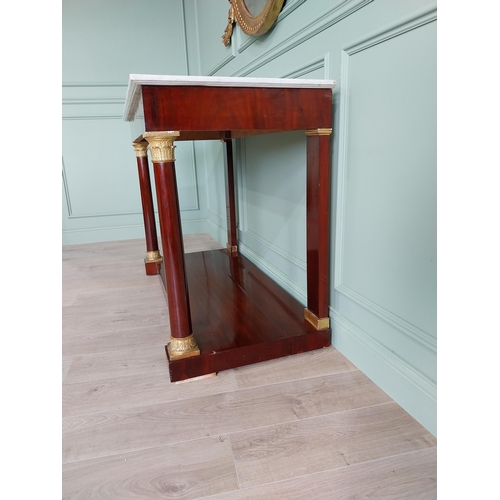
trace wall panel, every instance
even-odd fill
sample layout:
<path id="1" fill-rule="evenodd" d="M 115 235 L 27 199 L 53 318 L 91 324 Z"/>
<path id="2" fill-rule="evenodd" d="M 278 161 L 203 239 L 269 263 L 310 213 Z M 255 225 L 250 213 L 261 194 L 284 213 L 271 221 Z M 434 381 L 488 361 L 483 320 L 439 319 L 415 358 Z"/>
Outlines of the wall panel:
<path id="1" fill-rule="evenodd" d="M 436 123 L 436 55 L 432 48 L 436 46 L 436 21 L 417 27 L 409 23 L 409 29 L 372 44 L 373 37 L 366 40 L 364 47 L 358 44 L 355 52 L 346 51 L 343 63 L 343 126 L 340 133 L 343 148 L 339 168 L 342 181 L 342 206 L 337 219 L 336 288 L 365 298 L 365 302 L 386 310 L 434 338 L 436 334 Z"/>
<path id="2" fill-rule="evenodd" d="M 196 35 L 198 54 L 199 73 L 203 75 L 213 75 L 235 57 L 236 49 L 234 44 L 228 47 L 224 46 L 221 40 L 225 28 L 227 24 L 227 16 L 229 8 L 229 2 L 209 2 L 202 0 L 195 0 L 193 12 L 194 16 L 195 33 L 191 30 L 190 36 Z M 213 36 L 214 31 L 221 33 L 217 38 Z"/>
<path id="3" fill-rule="evenodd" d="M 188 69 L 183 2 L 179 0 L 164 2 L 160 0 L 147 0 L 140 2 L 129 0 L 103 2 L 93 1 L 63 0 L 63 100 L 62 105 L 63 131 L 63 244 L 144 237 L 140 197 L 135 156 L 131 143 L 131 126 L 122 119 L 129 73 L 165 74 L 186 74 Z M 178 182 L 183 225 L 185 232 L 206 232 L 206 210 L 198 191 L 198 171 L 192 143 L 180 143 L 176 149 Z"/>
<path id="4" fill-rule="evenodd" d="M 336 226 L 335 275 L 332 308 L 335 324 L 344 321 L 343 336 L 336 339 L 358 363 L 366 363 L 366 372 L 378 383 L 390 385 L 379 376 L 378 366 L 363 361 L 362 349 L 352 347 L 359 342 L 412 383 L 412 391 L 421 395 L 411 400 L 413 408 L 420 397 L 430 410 L 414 410 L 432 431 L 436 433 L 436 339 L 437 309 L 436 144 L 436 11 L 432 8 L 406 17 L 344 47 L 341 66 L 342 80 L 339 138 L 338 195 Z M 349 331 L 353 345 L 347 343 Z M 393 390 L 399 396 L 402 391 Z"/>

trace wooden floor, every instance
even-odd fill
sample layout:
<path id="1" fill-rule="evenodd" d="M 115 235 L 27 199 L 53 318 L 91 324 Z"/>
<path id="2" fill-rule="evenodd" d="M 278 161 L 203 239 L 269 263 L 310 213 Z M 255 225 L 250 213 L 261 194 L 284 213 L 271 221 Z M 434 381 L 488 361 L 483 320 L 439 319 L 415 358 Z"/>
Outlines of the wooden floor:
<path id="1" fill-rule="evenodd" d="M 143 240 L 63 246 L 63 404 L 63 499 L 71 499 L 281 499 L 436 499 L 436 439 L 412 418 L 333 347 L 227 371 L 210 378 L 171 384 L 164 349 L 169 337 L 168 313 L 159 277 L 145 275 L 143 261 L 145 245 Z M 186 252 L 221 248 L 209 235 L 185 236 Z"/>

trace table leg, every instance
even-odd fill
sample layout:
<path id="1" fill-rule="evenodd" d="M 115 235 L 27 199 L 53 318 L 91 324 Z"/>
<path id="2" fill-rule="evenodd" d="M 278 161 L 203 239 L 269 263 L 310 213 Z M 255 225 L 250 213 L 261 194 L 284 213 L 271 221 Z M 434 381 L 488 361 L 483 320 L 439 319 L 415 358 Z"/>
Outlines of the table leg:
<path id="1" fill-rule="evenodd" d="M 188 287 L 185 269 L 184 250 L 175 168 L 174 147 L 174 142 L 180 132 L 146 132 L 142 135 L 148 142 L 154 168 L 161 236 L 162 240 L 163 256 L 171 334 L 170 342 L 167 346 L 167 351 L 170 359 L 174 360 L 199 355 L 200 351 L 192 331 Z"/>
<path id="2" fill-rule="evenodd" d="M 330 165 L 331 161 L 330 144 L 330 136 L 333 129 L 316 129 L 306 131 L 307 141 L 307 276 L 307 289 L 308 299 L 304 317 L 318 330 L 329 328 L 330 323 L 328 306 L 329 298 L 329 217 Z"/>
<path id="3" fill-rule="evenodd" d="M 237 241 L 236 209 L 235 196 L 234 168 L 232 140 L 229 138 L 222 141 L 225 146 L 224 150 L 225 172 L 226 196 L 227 229 L 228 235 L 227 251 L 233 256 L 236 256 L 238 252 Z"/>
<path id="4" fill-rule="evenodd" d="M 146 248 L 145 267 L 147 275 L 154 275 L 159 274 L 159 265 L 162 261 L 159 249 L 154 212 L 151 185 L 147 155 L 147 141 L 132 142 L 136 154 L 140 187 L 143 216 L 146 240 Z"/>

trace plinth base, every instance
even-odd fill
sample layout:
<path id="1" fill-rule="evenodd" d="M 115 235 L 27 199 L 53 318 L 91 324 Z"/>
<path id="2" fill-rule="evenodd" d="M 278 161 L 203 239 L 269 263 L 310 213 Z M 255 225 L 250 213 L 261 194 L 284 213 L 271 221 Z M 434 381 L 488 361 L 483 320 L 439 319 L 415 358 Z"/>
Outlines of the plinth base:
<path id="1" fill-rule="evenodd" d="M 225 249 L 205 252 L 186 254 L 185 261 L 189 291 L 193 331 L 200 350 L 200 355 L 173 361 L 167 354 L 171 381 L 175 382 L 255 363 L 331 346 L 331 329 L 317 330 L 304 319 L 304 307 L 242 255 L 230 256 Z M 161 273 L 164 282 L 163 267 Z"/>
<path id="2" fill-rule="evenodd" d="M 161 260 L 157 261 L 146 261 L 146 258 L 144 261 L 146 273 L 146 275 L 156 275 L 160 274 L 160 269 L 162 261 Z"/>

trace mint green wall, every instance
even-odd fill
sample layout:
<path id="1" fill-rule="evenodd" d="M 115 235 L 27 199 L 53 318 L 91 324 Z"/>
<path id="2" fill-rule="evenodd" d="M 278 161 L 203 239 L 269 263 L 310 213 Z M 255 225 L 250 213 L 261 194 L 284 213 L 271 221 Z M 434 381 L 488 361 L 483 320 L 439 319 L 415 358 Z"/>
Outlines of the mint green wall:
<path id="1" fill-rule="evenodd" d="M 272 31 L 255 39 L 235 29 L 230 47 L 224 47 L 220 40 L 227 22 L 228 0 L 184 0 L 189 70 L 191 75 L 251 76 L 337 79 L 338 85 L 334 92 L 333 170 L 331 215 L 331 284 L 330 313 L 333 329 L 333 344 L 419 421 L 436 434 L 436 2 L 423 0 L 321 0 L 288 0 Z M 305 223 L 305 139 L 301 132 L 236 140 L 239 233 L 241 253 L 245 254 L 302 302 L 306 302 Z M 226 243 L 222 145 L 217 141 L 198 146 L 196 161 L 206 166 L 208 231 L 222 244 Z"/>
<path id="2" fill-rule="evenodd" d="M 131 142 L 130 124 L 123 121 L 122 117 L 129 73 L 167 74 L 187 74 L 187 66 L 183 5 L 182 0 L 124 0 L 116 1 L 84 0 L 62 0 L 63 121 L 62 130 L 63 208 L 63 244 L 68 244 L 144 237 L 136 161 Z M 197 182 L 198 171 L 192 143 L 180 143 L 175 153 L 182 168 L 177 169 L 184 232 L 206 232 L 205 189 L 199 190 L 204 181 Z"/>

